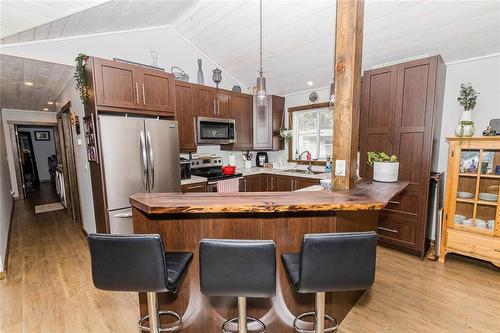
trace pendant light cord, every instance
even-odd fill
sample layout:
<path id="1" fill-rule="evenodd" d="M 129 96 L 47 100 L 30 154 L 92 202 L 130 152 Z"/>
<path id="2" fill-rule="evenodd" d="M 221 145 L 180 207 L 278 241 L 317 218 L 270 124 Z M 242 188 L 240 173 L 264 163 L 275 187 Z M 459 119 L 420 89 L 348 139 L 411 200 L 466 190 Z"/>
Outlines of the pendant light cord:
<path id="1" fill-rule="evenodd" d="M 260 68 L 259 73 L 261 78 L 263 76 L 262 63 L 263 63 L 262 58 L 263 60 L 262 51 L 262 34 L 263 30 L 262 15 L 262 0 L 260 0 L 259 4 L 260 10 Z"/>

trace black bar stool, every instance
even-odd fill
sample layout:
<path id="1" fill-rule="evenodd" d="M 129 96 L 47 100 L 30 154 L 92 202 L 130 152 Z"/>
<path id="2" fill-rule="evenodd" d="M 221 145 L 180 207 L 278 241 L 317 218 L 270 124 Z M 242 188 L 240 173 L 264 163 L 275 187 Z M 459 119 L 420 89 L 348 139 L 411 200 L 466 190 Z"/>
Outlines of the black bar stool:
<path id="1" fill-rule="evenodd" d="M 246 297 L 265 298 L 274 296 L 276 292 L 276 275 L 275 242 L 265 240 L 213 240 L 205 239 L 200 242 L 200 282 L 201 292 L 208 296 L 229 296 L 238 298 L 238 317 L 227 320 L 222 326 L 222 332 L 227 333 L 236 332 L 240 333 L 255 332 L 263 333 L 266 329 L 265 324 L 258 319 L 247 316 L 246 307 Z M 250 331 L 247 327 L 247 320 L 250 324 L 254 323 L 259 328 Z M 230 324 L 238 324 L 238 330 L 230 329 Z"/>
<path id="2" fill-rule="evenodd" d="M 96 288 L 111 291 L 147 292 L 148 310 L 149 314 L 140 319 L 138 325 L 140 329 L 156 333 L 167 331 L 175 331 L 181 327 L 182 321 L 180 315 L 172 311 L 158 311 L 156 292 L 177 292 L 177 284 L 185 272 L 193 255 L 189 252 L 165 252 L 160 235 L 155 234 L 147 235 L 125 235 L 89 234 L 88 238 L 91 260 L 93 282 Z M 161 315 L 173 317 L 177 320 L 166 328 L 160 328 L 159 319 Z M 149 323 L 149 327 L 144 325 L 146 319 Z"/>
<path id="3" fill-rule="evenodd" d="M 304 236 L 301 246 L 301 253 L 282 254 L 282 260 L 289 278 L 295 289 L 299 293 L 316 293 L 316 311 L 300 314 L 295 319 L 293 325 L 297 332 L 306 333 L 317 333 L 330 332 L 337 329 L 337 321 L 329 315 L 325 314 L 325 292 L 361 290 L 367 289 L 373 284 L 375 271 L 377 234 L 373 232 L 360 232 L 356 233 L 339 233 L 309 234 Z M 298 321 L 311 316 L 315 316 L 314 330 L 298 328 Z M 325 317 L 330 321 L 331 325 L 325 329 Z"/>

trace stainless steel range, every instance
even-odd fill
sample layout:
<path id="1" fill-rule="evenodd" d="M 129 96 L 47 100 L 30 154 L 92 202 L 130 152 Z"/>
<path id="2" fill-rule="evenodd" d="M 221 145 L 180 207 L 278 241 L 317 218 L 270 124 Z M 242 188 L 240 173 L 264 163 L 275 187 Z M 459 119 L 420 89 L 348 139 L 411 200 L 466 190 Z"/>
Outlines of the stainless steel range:
<path id="1" fill-rule="evenodd" d="M 201 158 L 191 159 L 191 171 L 192 175 L 194 175 L 207 178 L 207 192 L 217 192 L 217 181 L 227 179 L 234 178 L 238 178 L 240 181 L 240 186 L 239 184 L 240 191 L 244 191 L 244 179 L 241 173 L 236 173 L 232 175 L 224 175 L 222 172 L 223 161 L 221 157 L 216 157 Z"/>

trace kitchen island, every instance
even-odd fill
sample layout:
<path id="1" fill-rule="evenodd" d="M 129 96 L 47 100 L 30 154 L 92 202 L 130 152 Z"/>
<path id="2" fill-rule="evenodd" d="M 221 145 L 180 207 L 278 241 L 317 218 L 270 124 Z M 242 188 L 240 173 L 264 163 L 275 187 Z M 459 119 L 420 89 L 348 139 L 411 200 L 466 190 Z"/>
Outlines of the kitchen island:
<path id="1" fill-rule="evenodd" d="M 378 224 L 378 211 L 407 186 L 409 182 L 381 183 L 360 180 L 352 190 L 333 192 L 328 191 L 302 192 L 195 193 L 139 193 L 130 197 L 133 213 L 134 232 L 138 234 L 157 233 L 161 235 L 167 251 L 188 251 L 195 254 L 185 278 L 180 285 L 178 294 L 159 294 L 159 301 L 161 310 L 173 310 L 181 315 L 184 323 L 182 332 L 220 332 L 222 322 L 237 315 L 237 298 L 207 297 L 201 294 L 199 284 L 198 242 L 204 238 L 229 239 L 272 239 L 276 242 L 277 266 L 277 288 L 276 297 L 269 299 L 248 299 L 248 314 L 261 319 L 267 326 L 269 332 L 293 332 L 292 324 L 294 317 L 300 313 L 314 310 L 314 294 L 297 294 L 287 279 L 280 257 L 281 253 L 299 252 L 303 235 L 308 233 L 376 231 Z M 350 292 L 328 293 L 326 297 L 326 312 L 342 321 L 363 292 Z M 140 295 L 140 311 L 142 316 L 147 313 L 146 295 Z"/>

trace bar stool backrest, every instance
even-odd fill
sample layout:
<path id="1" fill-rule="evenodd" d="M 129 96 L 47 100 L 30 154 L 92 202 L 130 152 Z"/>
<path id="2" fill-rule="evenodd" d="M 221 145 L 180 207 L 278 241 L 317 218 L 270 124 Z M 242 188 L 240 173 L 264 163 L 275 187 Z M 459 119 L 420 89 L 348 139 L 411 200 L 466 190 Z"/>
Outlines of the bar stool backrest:
<path id="1" fill-rule="evenodd" d="M 306 293 L 343 291 L 368 289 L 374 282 L 375 270 L 377 236 L 376 232 L 357 232 L 355 233 L 340 233 L 306 234 L 303 239 L 301 246 L 299 273 L 300 286 L 297 292 Z"/>
<path id="2" fill-rule="evenodd" d="M 168 285 L 167 265 L 166 261 L 164 247 L 160 235 L 155 234 L 129 235 L 88 234 L 88 241 L 91 258 L 92 276 L 95 287 L 104 290 L 115 291 L 160 292 L 170 291 Z"/>
<path id="3" fill-rule="evenodd" d="M 201 292 L 208 296 L 256 297 L 271 297 L 275 295 L 276 289 L 276 273 L 275 244 L 273 241 L 261 240 L 215 240 L 205 239 L 200 242 L 200 284 Z"/>

